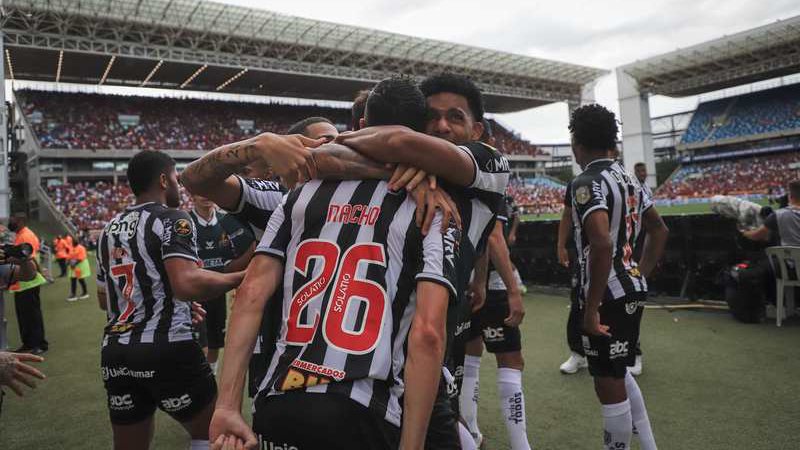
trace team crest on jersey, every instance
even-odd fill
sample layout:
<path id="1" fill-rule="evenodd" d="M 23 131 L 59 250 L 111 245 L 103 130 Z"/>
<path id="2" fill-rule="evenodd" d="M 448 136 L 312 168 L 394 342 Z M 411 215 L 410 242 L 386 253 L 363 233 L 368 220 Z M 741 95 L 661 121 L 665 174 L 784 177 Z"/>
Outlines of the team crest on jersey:
<path id="1" fill-rule="evenodd" d="M 187 219 L 180 219 L 175 222 L 173 228 L 175 233 L 181 236 L 186 236 L 191 234 L 192 230 L 191 225 Z"/>
<path id="2" fill-rule="evenodd" d="M 590 193 L 589 188 L 585 186 L 581 186 L 576 190 L 575 195 L 576 202 L 581 205 L 585 205 L 589 200 L 591 196 Z"/>

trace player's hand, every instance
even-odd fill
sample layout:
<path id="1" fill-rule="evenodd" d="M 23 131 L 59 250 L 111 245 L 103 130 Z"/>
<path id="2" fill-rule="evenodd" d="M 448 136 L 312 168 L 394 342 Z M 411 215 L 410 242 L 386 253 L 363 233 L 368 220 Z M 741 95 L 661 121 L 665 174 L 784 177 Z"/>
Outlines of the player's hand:
<path id="1" fill-rule="evenodd" d="M 25 363 L 32 362 L 43 362 L 44 358 L 35 355 L 23 353 L 14 353 L 0 352 L 0 385 L 8 386 L 17 395 L 21 397 L 24 396 L 24 385 L 34 390 L 36 387 L 36 379 L 42 380 L 46 378 L 40 371 Z"/>
<path id="2" fill-rule="evenodd" d="M 272 133 L 264 133 L 256 137 L 254 145 L 257 154 L 269 164 L 274 174 L 281 177 L 282 181 L 289 187 L 293 187 L 297 184 L 307 181 L 316 176 L 316 169 L 310 148 L 314 148 L 325 143 L 325 139 L 311 139 L 301 135 L 279 135 Z"/>
<path id="3" fill-rule="evenodd" d="M 600 324 L 600 316 L 598 311 L 592 311 L 587 309 L 584 315 L 584 332 L 590 335 L 611 337 L 610 328 L 606 325 Z"/>
<path id="4" fill-rule="evenodd" d="M 569 256 L 566 247 L 558 246 L 557 251 L 559 264 L 560 264 L 564 267 L 569 267 Z"/>
<path id="5" fill-rule="evenodd" d="M 471 309 L 473 313 L 481 309 L 485 305 L 486 297 L 486 286 L 478 286 L 477 287 L 475 283 L 471 283 L 469 289 L 469 293 L 471 300 Z"/>
<path id="6" fill-rule="evenodd" d="M 521 291 L 518 288 L 513 290 L 508 290 L 509 316 L 503 320 L 505 324 L 510 327 L 516 327 L 520 325 L 525 315 L 525 311 L 522 299 Z"/>
<path id="7" fill-rule="evenodd" d="M 398 164 L 395 168 L 394 172 L 390 179 L 388 184 L 390 190 L 397 191 L 404 189 L 411 191 L 427 178 L 427 173 L 417 168 L 403 164 Z M 435 180 L 431 186 L 435 187 Z"/>
<path id="8" fill-rule="evenodd" d="M 191 306 L 192 324 L 197 325 L 204 321 L 207 314 L 207 311 L 203 308 L 201 304 L 197 302 L 191 302 Z"/>
<path id="9" fill-rule="evenodd" d="M 444 233 L 450 225 L 452 219 L 455 223 L 457 228 L 461 230 L 462 224 L 461 219 L 456 204 L 448 194 L 440 189 L 432 189 L 430 183 L 422 183 L 417 186 L 411 191 L 418 206 L 415 213 L 416 224 L 421 228 L 423 235 L 427 235 L 431 226 L 437 210 L 442 211 L 442 220 L 440 232 Z"/>
<path id="10" fill-rule="evenodd" d="M 209 440 L 212 450 L 225 450 L 256 449 L 258 445 L 258 439 L 250 427 L 244 420 L 239 411 L 221 408 L 217 408 L 214 412 L 209 428 Z"/>
<path id="11" fill-rule="evenodd" d="M 31 260 L 31 257 L 15 258 L 17 257 L 6 257 L 5 251 L 0 246 L 0 261 L 6 264 L 11 264 L 20 265 L 25 263 Z"/>
<path id="12" fill-rule="evenodd" d="M 509 247 L 513 247 L 515 245 L 517 238 L 517 237 L 516 233 L 513 233 L 509 235 L 507 239 L 507 243 Z"/>

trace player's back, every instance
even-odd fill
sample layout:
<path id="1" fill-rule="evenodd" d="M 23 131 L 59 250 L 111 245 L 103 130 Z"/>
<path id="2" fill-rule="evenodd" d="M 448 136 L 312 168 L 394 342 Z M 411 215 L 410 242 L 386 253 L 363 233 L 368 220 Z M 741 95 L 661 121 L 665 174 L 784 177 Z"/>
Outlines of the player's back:
<path id="1" fill-rule="evenodd" d="M 289 193 L 283 205 L 275 211 L 256 253 L 271 255 L 285 260 L 283 311 L 283 321 L 274 358 L 260 391 L 268 395 L 296 389 L 319 393 L 343 394 L 374 410 L 399 426 L 405 346 L 416 304 L 416 281 L 423 280 L 444 284 L 452 294 L 459 233 L 452 227 L 442 236 L 438 217 L 425 238 L 415 223 L 415 201 L 404 192 L 389 192 L 387 183 L 382 181 L 313 181 Z"/>
<path id="2" fill-rule="evenodd" d="M 98 284 L 106 286 L 108 322 L 105 329 L 104 345 L 111 343 L 125 344 L 175 342 L 192 340 L 190 307 L 188 303 L 174 298 L 165 266 L 164 260 L 171 257 L 180 257 L 197 261 L 194 227 L 187 213 L 155 203 L 144 203 L 127 208 L 112 219 L 105 227 L 98 242 Z"/>

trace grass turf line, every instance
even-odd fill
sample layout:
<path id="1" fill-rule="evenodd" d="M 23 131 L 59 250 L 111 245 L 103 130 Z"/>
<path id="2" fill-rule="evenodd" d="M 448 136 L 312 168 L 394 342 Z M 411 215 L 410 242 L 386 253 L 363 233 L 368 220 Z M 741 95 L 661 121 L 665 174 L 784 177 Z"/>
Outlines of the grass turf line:
<path id="1" fill-rule="evenodd" d="M 660 449 L 794 449 L 798 441 L 797 422 L 800 418 L 796 397 L 800 367 L 800 321 L 794 318 L 778 329 L 773 323 L 746 325 L 734 321 L 727 313 L 647 310 L 643 324 L 644 373 L 638 380 L 645 396 Z M 60 278 L 54 285 L 43 287 L 42 298 L 48 339 L 51 347 L 41 368 L 49 378 L 22 400 L 8 392 L 0 421 L 0 448 L 20 450 L 48 448 L 79 449 L 110 448 L 111 435 L 99 366 L 100 341 L 105 314 L 97 308 L 94 285 L 90 283 L 92 299 L 69 303 L 64 301 L 68 293 L 68 281 Z M 591 379 L 585 371 L 573 376 L 560 375 L 558 367 L 568 354 L 565 339 L 567 300 L 533 293 L 525 296 L 527 313 L 523 326 L 524 386 L 530 441 L 539 449 L 598 449 L 602 435 L 600 408 L 593 391 Z M 489 449 L 506 449 L 508 443 L 496 396 L 496 373 L 493 355 L 485 354 L 482 362 L 479 422 Z M 189 440 L 182 428 L 159 410 L 153 449 L 187 449 Z M 6 295 L 9 336 L 12 348 L 19 343 L 12 295 Z"/>

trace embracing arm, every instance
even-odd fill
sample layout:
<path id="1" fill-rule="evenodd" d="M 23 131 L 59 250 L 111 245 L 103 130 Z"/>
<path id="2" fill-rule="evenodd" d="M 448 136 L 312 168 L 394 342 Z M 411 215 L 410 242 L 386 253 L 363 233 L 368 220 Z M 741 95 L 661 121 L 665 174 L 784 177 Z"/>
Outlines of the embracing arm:
<path id="1" fill-rule="evenodd" d="M 418 168 L 429 174 L 433 174 L 458 186 L 466 187 L 471 185 L 475 179 L 475 166 L 469 155 L 453 144 L 445 140 L 414 131 L 406 127 L 400 126 L 377 126 L 363 129 L 355 132 L 342 134 L 337 138 L 336 142 L 346 145 L 369 158 L 382 163 L 393 163 L 410 165 Z"/>
<path id="2" fill-rule="evenodd" d="M 441 375 L 445 344 L 445 328 L 449 294 L 445 286 L 429 281 L 420 281 L 417 285 L 417 307 L 408 337 L 408 354 L 404 374 L 405 388 L 403 422 L 401 430 L 400 450 L 423 449 L 427 430 Z"/>
<path id="3" fill-rule="evenodd" d="M 259 255 L 254 258 L 238 291 L 231 313 L 222 365 L 219 393 L 213 418 L 209 428 L 209 437 L 213 448 L 219 448 L 220 439 L 224 440 L 230 438 L 242 441 L 242 447 L 255 448 L 258 442 L 255 435 L 241 416 L 242 398 L 248 364 L 255 344 L 265 307 L 282 281 L 283 265 L 280 261 L 270 256 Z"/>
<path id="4" fill-rule="evenodd" d="M 388 180 L 392 174 L 392 170 L 381 164 L 341 144 L 330 143 L 320 146 L 311 153 L 317 169 L 317 178 L 337 180 L 372 179 Z"/>
<path id="5" fill-rule="evenodd" d="M 164 262 L 171 287 L 177 299 L 184 300 L 203 301 L 216 298 L 237 287 L 242 282 L 244 272 L 228 273 L 219 273 L 200 268 L 195 261 L 179 257 L 166 258 Z"/>

